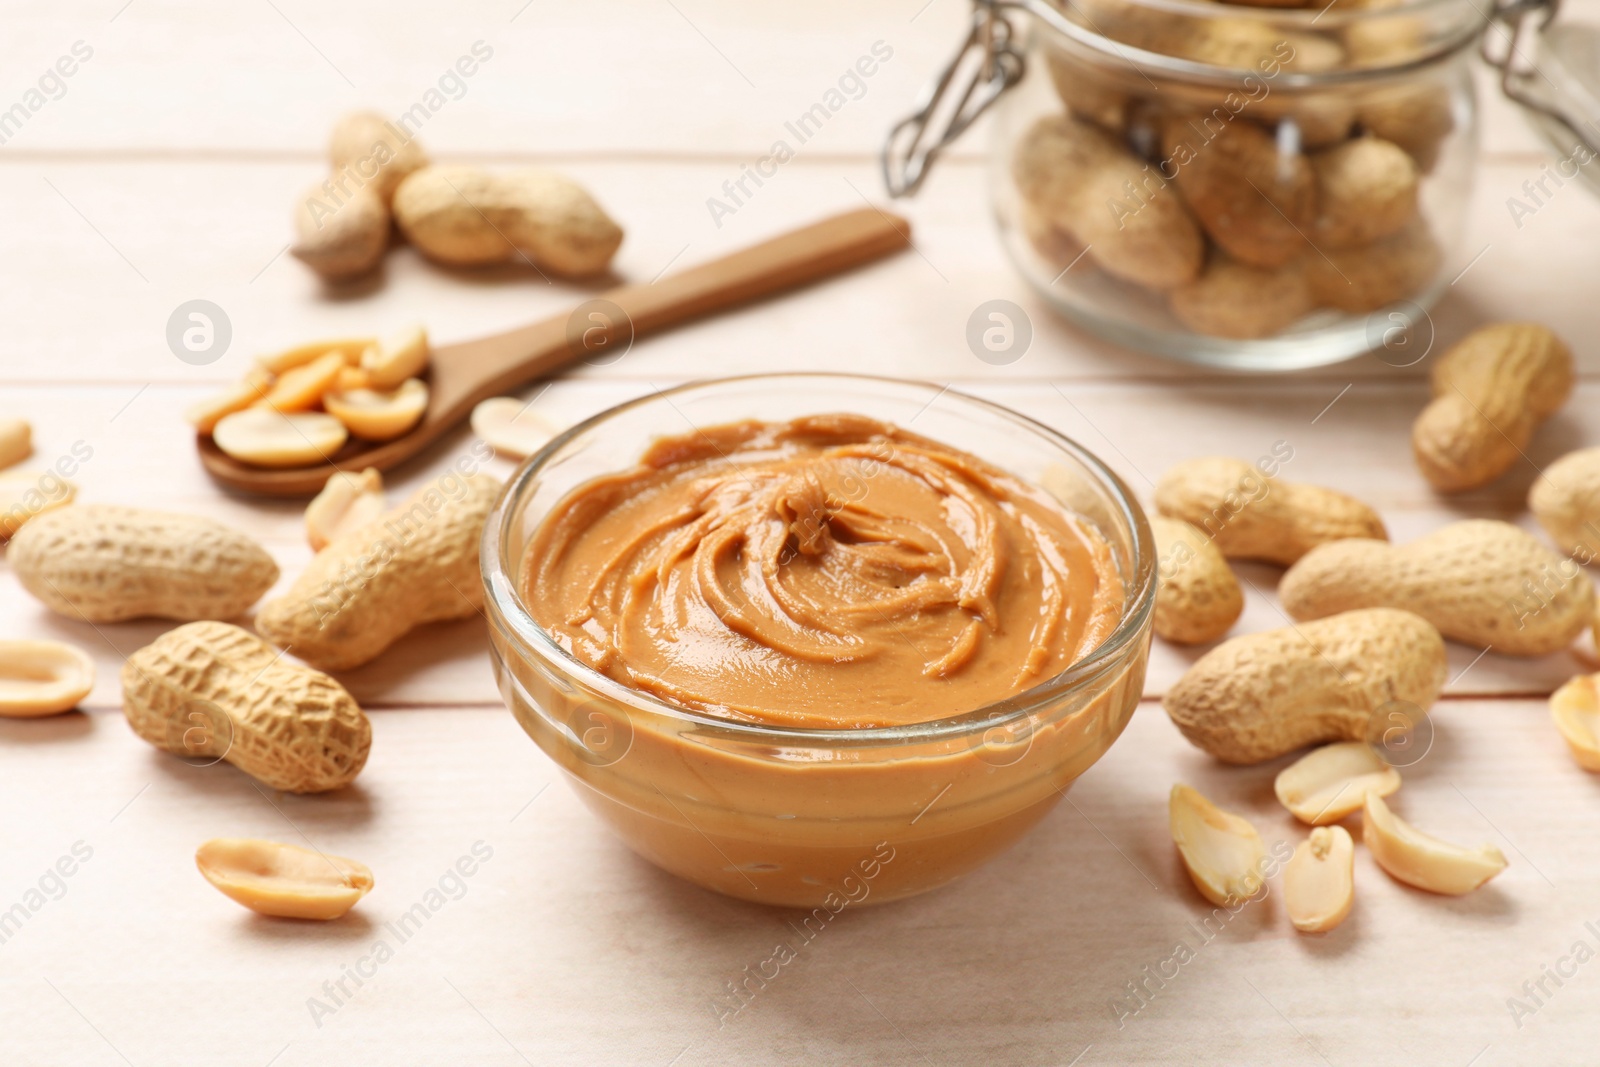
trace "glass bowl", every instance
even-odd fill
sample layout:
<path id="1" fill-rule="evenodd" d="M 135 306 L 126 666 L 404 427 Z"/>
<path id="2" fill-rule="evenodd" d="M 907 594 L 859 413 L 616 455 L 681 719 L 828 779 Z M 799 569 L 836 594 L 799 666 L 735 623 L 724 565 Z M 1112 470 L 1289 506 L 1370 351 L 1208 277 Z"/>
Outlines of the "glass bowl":
<path id="1" fill-rule="evenodd" d="M 698 885 L 750 901 L 818 910 L 818 922 L 849 904 L 886 902 L 947 884 L 1005 850 L 1041 819 L 1120 735 L 1141 696 L 1150 640 L 1157 563 L 1144 512 L 1122 481 L 1086 449 L 1036 422 L 994 404 L 926 383 L 847 375 L 778 374 L 700 381 L 619 405 L 571 428 L 526 462 L 510 480 L 486 526 L 481 555 L 496 680 L 512 713 L 596 815 L 642 857 Z M 1052 492 L 1097 528 L 1108 542 L 1125 588 L 1125 608 L 1109 639 L 1065 672 L 1025 693 L 961 715 L 903 726 L 857 729 L 804 729 L 755 724 L 684 709 L 623 685 L 572 658 L 533 620 L 521 594 L 528 545 L 541 520 L 570 490 L 592 478 L 633 467 L 649 444 L 659 437 L 744 419 L 782 420 L 828 412 L 851 412 L 890 422 L 978 456 Z"/>

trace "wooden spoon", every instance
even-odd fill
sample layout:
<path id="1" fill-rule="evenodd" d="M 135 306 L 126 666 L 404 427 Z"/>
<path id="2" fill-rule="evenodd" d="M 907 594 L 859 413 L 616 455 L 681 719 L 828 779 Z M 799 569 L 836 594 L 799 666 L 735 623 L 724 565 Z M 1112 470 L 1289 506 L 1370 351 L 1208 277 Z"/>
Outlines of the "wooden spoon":
<path id="1" fill-rule="evenodd" d="M 290 469 L 264 469 L 241 463 L 221 451 L 208 433 L 196 438 L 201 462 L 214 479 L 234 489 L 273 496 L 309 496 L 321 491 L 329 476 L 339 470 L 388 469 L 415 455 L 466 418 L 480 401 L 516 390 L 578 359 L 599 358 L 624 349 L 638 337 L 752 300 L 828 277 L 909 246 L 911 229 L 907 220 L 870 207 L 841 214 L 648 284 L 625 285 L 584 303 L 572 312 L 494 336 L 437 348 L 430 357 L 430 404 L 417 426 L 401 438 L 380 444 L 351 440 L 323 465 Z"/>

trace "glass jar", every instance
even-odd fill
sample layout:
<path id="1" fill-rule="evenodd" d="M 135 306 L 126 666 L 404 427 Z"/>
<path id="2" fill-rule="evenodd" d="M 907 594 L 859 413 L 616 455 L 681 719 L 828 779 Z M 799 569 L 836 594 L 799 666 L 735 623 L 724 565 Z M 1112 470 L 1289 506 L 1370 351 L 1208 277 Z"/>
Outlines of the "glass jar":
<path id="1" fill-rule="evenodd" d="M 828 374 L 789 374 L 718 380 L 658 392 L 602 413 L 560 436 L 516 472 L 487 523 L 481 552 L 494 667 L 503 696 L 523 728 L 562 771 L 589 808 L 643 858 L 704 887 L 761 903 L 816 909 L 822 921 L 845 906 L 883 902 L 932 889 L 972 870 L 1009 847 L 1058 803 L 1067 787 L 1105 752 L 1125 727 L 1140 698 L 1150 641 L 1155 581 L 1154 547 L 1148 523 L 1128 488 L 1093 455 L 1050 429 L 996 405 L 923 383 Z M 1045 488 L 1098 528 L 1110 545 L 1126 591 L 1123 613 L 1111 637 L 1066 672 L 1020 695 L 955 717 L 901 726 L 859 729 L 784 728 L 691 711 L 614 681 L 570 656 L 534 620 L 523 600 L 529 543 L 540 522 L 569 491 L 592 478 L 631 468 L 656 437 L 743 419 L 781 420 L 841 410 L 892 422 L 971 453 Z"/>
<path id="2" fill-rule="evenodd" d="M 1477 113 L 1468 63 L 1484 17 L 1468 0 L 1359 0 L 1290 8 L 1185 0 L 1078 0 L 1061 8 L 1042 0 L 979 4 L 976 23 L 987 27 L 973 49 L 984 53 L 989 74 L 977 76 L 989 99 L 999 96 L 991 155 L 993 206 L 1003 240 L 1016 265 L 1052 305 L 1096 334 L 1126 345 L 1186 360 L 1239 369 L 1282 370 L 1332 363 L 1378 346 L 1395 326 L 1413 322 L 1449 284 L 1476 167 Z M 1010 22 L 1025 10 L 1032 26 L 1025 46 L 1013 41 Z"/>

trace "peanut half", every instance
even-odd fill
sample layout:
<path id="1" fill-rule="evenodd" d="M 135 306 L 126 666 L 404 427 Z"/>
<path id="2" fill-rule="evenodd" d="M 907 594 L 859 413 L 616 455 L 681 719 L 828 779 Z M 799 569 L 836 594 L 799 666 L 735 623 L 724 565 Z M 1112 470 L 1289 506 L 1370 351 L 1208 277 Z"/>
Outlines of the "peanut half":
<path id="1" fill-rule="evenodd" d="M 408 380 L 422 374 L 429 361 L 430 349 L 427 333 L 423 326 L 415 325 L 390 338 L 363 351 L 360 360 L 360 368 L 366 372 L 366 387 L 379 390 L 397 388 Z"/>
<path id="2" fill-rule="evenodd" d="M 229 415 L 246 409 L 263 400 L 271 386 L 257 380 L 247 380 L 230 387 L 226 392 L 201 400 L 186 410 L 185 417 L 201 434 L 211 434 L 220 420 Z"/>
<path id="3" fill-rule="evenodd" d="M 9 718 L 41 717 L 69 710 L 78 705 L 90 692 L 95 680 L 95 666 L 86 654 L 76 647 L 55 641 L 35 640 L 0 640 L 0 717 Z"/>
<path id="4" fill-rule="evenodd" d="M 420 379 L 410 378 L 396 389 L 381 391 L 365 388 L 329 391 L 321 398 L 325 409 L 342 423 L 351 435 L 364 440 L 380 442 L 392 440 L 410 431 L 420 422 L 427 408 L 429 397 L 428 387 Z"/>
<path id="5" fill-rule="evenodd" d="M 622 240 L 623 231 L 582 187 L 564 176 L 543 170 L 527 169 L 499 174 L 468 165 L 426 166 L 406 177 L 395 193 L 392 210 L 403 233 L 423 254 L 441 263 L 458 266 L 487 265 L 525 258 L 539 269 L 566 276 L 588 276 L 605 270 Z"/>
<path id="6" fill-rule="evenodd" d="M 280 375 L 294 368 L 308 364 L 330 352 L 339 352 L 350 366 L 357 365 L 363 353 L 369 348 L 378 344 L 378 339 L 370 336 L 353 336 L 311 342 L 295 346 L 267 356 L 257 357 L 256 364 L 259 369 L 272 376 Z"/>
<path id="7" fill-rule="evenodd" d="M 471 417 L 471 428 L 499 453 L 519 459 L 532 455 L 547 444 L 561 429 L 553 420 L 531 408 L 530 404 L 514 397 L 495 397 L 483 401 L 475 407 Z"/>
<path id="8" fill-rule="evenodd" d="M 341 536 L 318 553 L 284 596 L 267 602 L 256 616 L 257 627 L 264 636 L 315 666 L 331 670 L 352 668 L 370 661 L 419 624 L 468 617 L 482 610 L 483 588 L 479 574 L 478 549 L 484 523 L 500 487 L 495 480 L 481 474 L 465 478 L 452 474 L 425 488 L 388 515 Z"/>
<path id="9" fill-rule="evenodd" d="M 0 419 L 0 468 L 12 466 L 31 455 L 33 451 L 31 425 L 24 420 L 16 418 Z"/>
<path id="10" fill-rule="evenodd" d="M 76 495 L 76 487 L 52 472 L 37 473 L 22 471 L 0 471 L 0 540 L 13 536 L 29 521 L 39 515 L 72 503 Z"/>
<path id="11" fill-rule="evenodd" d="M 1347 918 L 1353 906 L 1354 882 L 1353 870 L 1354 846 L 1350 833 L 1340 826 L 1320 826 L 1312 830 L 1308 840 L 1297 847 L 1284 869 L 1284 893 L 1286 909 L 1295 929 L 1308 933 L 1325 933 L 1335 928 Z"/>
<path id="12" fill-rule="evenodd" d="M 1600 675 L 1575 676 L 1551 695 L 1549 703 L 1552 717 L 1574 760 L 1586 771 L 1600 772 L 1600 690 L 1596 686 L 1600 681 Z"/>
<path id="13" fill-rule="evenodd" d="M 1347 495 L 1321 487 L 1288 482 L 1268 476 L 1245 461 L 1223 457 L 1205 457 L 1179 463 L 1160 479 L 1155 492 L 1156 509 L 1163 515 L 1188 522 L 1206 532 L 1225 556 L 1232 559 L 1257 559 L 1288 566 L 1319 544 L 1351 537 L 1386 538 L 1383 522 L 1371 508 Z"/>
<path id="14" fill-rule="evenodd" d="M 1600 559 L 1600 448 L 1589 448 L 1567 454 L 1548 466 L 1532 485 L 1528 497 L 1529 508 L 1558 547 L 1582 563 L 1590 563 Z"/>
<path id="15" fill-rule="evenodd" d="M 1352 539 L 1319 546 L 1290 568 L 1278 585 L 1282 606 L 1297 620 L 1316 619 L 1360 608 L 1391 607 L 1413 612 L 1434 624 L 1445 637 L 1515 656 L 1541 656 L 1567 648 L 1594 618 L 1595 598 L 1592 582 L 1575 563 L 1553 552 L 1520 528 L 1493 519 L 1456 522 L 1406 545 L 1394 546 L 1382 541 Z"/>
<path id="16" fill-rule="evenodd" d="M 1396 880 L 1427 891 L 1445 895 L 1462 895 L 1477 888 L 1504 870 L 1508 863 L 1500 850 L 1490 844 L 1471 849 L 1451 844 L 1422 833 L 1392 813 L 1382 798 L 1369 792 L 1364 805 L 1363 834 L 1365 844 L 1376 862 Z"/>
<path id="17" fill-rule="evenodd" d="M 136 734 L 156 747 L 185 757 L 223 759 L 271 788 L 296 793 L 323 792 L 350 784 L 365 765 L 372 740 L 369 719 L 346 690 L 326 674 L 285 660 L 282 654 L 256 636 L 236 626 L 218 622 L 195 622 L 176 628 L 129 657 L 121 673 L 126 718 Z"/>
<path id="18" fill-rule="evenodd" d="M 11 542 L 7 557 L 22 586 L 52 610 L 71 618 L 105 623 L 146 616 L 183 620 L 236 617 L 246 611 L 277 579 L 279 570 L 267 551 L 243 533 L 204 518 L 110 505 L 79 505 L 39 516 L 22 529 Z"/>
<path id="19" fill-rule="evenodd" d="M 1316 826 L 1331 824 L 1362 808 L 1368 792 L 1387 797 L 1400 788 L 1401 780 L 1398 770 L 1384 761 L 1365 740 L 1330 744 L 1311 751 L 1278 774 L 1274 782 L 1275 796 L 1299 821 Z"/>
<path id="20" fill-rule="evenodd" d="M 323 489 L 307 506 L 305 518 L 308 541 L 314 551 L 320 551 L 343 534 L 366 525 L 382 515 L 385 507 L 381 476 L 376 469 L 368 468 L 359 474 L 340 472 L 330 476 Z"/>
<path id="21" fill-rule="evenodd" d="M 1192 787 L 1180 784 L 1173 787 L 1169 800 L 1169 829 L 1186 869 L 1199 892 L 1211 903 L 1221 906 L 1234 905 L 1258 893 L 1263 883 L 1267 860 L 1263 842 L 1253 825 L 1240 816 L 1223 811 Z"/>
<path id="22" fill-rule="evenodd" d="M 332 457 L 348 441 L 348 428 L 335 416 L 319 412 L 301 412 L 285 414 L 275 410 L 252 408 L 225 416 L 217 422 L 212 432 L 215 443 L 226 454 L 244 463 L 267 468 L 292 468 L 332 461 Z"/>
<path id="23" fill-rule="evenodd" d="M 223 894 L 253 911 L 268 916 L 330 921 L 344 915 L 375 885 L 371 869 L 354 860 L 279 842 L 255 839 L 221 838 L 207 841 L 197 849 L 195 859 L 201 874 Z"/>
<path id="24" fill-rule="evenodd" d="M 1568 346 L 1546 328 L 1537 324 L 1512 322 L 1490 325 L 1476 330 L 1447 351 L 1432 368 L 1433 401 L 1420 414 L 1413 427 L 1412 444 L 1417 465 L 1429 483 L 1442 492 L 1457 492 L 1488 484 L 1518 461 L 1538 425 L 1566 402 L 1574 383 L 1573 357 Z"/>
<path id="25" fill-rule="evenodd" d="M 1390 701 L 1403 701 L 1425 710 L 1432 705 L 1446 679 L 1446 651 L 1438 631 L 1424 619 L 1408 612 L 1380 608 L 1346 613 L 1316 622 L 1230 639 L 1200 658 L 1167 693 L 1162 705 L 1188 741 L 1226 763 L 1255 764 L 1318 742 L 1364 739 L 1374 712 Z"/>
<path id="26" fill-rule="evenodd" d="M 1219 549 L 1202 531 L 1182 521 L 1157 516 L 1150 519 L 1159 559 L 1159 582 L 1154 611 L 1154 630 L 1165 640 L 1183 644 L 1205 643 L 1221 637 L 1238 620 L 1244 605 L 1242 589 Z"/>
<path id="27" fill-rule="evenodd" d="M 307 363 L 282 372 L 273 383 L 265 396 L 252 407 L 269 408 L 286 414 L 307 411 L 315 407 L 324 394 L 333 387 L 346 367 L 345 357 L 339 351 L 330 351 Z"/>

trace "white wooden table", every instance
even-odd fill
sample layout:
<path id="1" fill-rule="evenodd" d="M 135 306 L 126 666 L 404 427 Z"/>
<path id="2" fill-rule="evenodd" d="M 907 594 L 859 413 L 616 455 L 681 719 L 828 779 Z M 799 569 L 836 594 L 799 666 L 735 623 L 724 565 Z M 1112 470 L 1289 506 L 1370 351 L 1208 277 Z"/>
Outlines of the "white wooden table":
<path id="1" fill-rule="evenodd" d="M 895 906 L 845 913 L 740 1012 L 719 1025 L 712 1004 L 790 935 L 783 913 L 719 898 L 657 872 L 604 833 L 505 712 L 491 684 L 482 620 L 428 629 L 344 680 L 374 718 L 373 756 L 356 786 L 323 798 L 273 795 L 228 766 L 196 770 L 134 739 L 119 713 L 118 667 L 164 625 L 80 626 L 48 614 L 0 569 L 0 636 L 62 637 L 93 652 L 101 679 L 84 713 L 0 725 L 0 914 L 21 903 L 28 917 L 0 943 L 0 1065 L 729 1064 L 1593 1064 L 1600 966 L 1560 963 L 1579 940 L 1600 951 L 1600 870 L 1593 833 L 1600 783 L 1572 765 L 1548 721 L 1542 697 L 1571 674 L 1596 669 L 1592 647 L 1528 663 L 1457 648 L 1432 750 L 1406 777 L 1404 813 L 1444 837 L 1499 844 L 1512 864 L 1488 889 L 1453 901 L 1397 887 L 1360 854 L 1356 914 L 1328 938 L 1297 937 L 1274 896 L 1240 914 L 1171 978 L 1148 980 L 1208 909 L 1188 886 L 1166 834 L 1166 790 L 1182 779 L 1257 821 L 1269 843 L 1302 835 L 1270 796 L 1276 764 L 1228 770 L 1183 743 L 1154 700 L 1197 654 L 1156 645 L 1146 701 L 1115 748 L 1025 843 L 957 886 Z M 383 331 L 422 317 L 443 341 L 491 332 L 566 308 L 590 291 L 518 272 L 448 275 L 399 250 L 376 285 L 334 299 L 285 250 L 291 196 L 323 173 L 322 144 L 335 116 L 358 105 L 404 111 L 480 39 L 494 54 L 421 131 L 436 158 L 556 165 L 583 179 L 628 229 L 616 272 L 640 280 L 881 195 L 874 160 L 880 136 L 963 30 L 961 0 L 760 6 L 717 0 L 311 4 L 304 1 L 88 0 L 6 11 L 0 109 L 81 40 L 93 55 L 0 149 L 0 410 L 33 420 L 40 464 L 86 442 L 79 497 L 206 514 L 253 531 L 292 577 L 308 558 L 295 505 L 232 497 L 202 477 L 178 412 L 271 348 L 323 334 Z M 536 404 L 564 421 L 687 377 L 776 369 L 864 370 L 944 381 L 1035 414 L 1097 450 L 1143 494 L 1171 462 L 1202 453 L 1259 454 L 1281 439 L 1295 448 L 1284 476 L 1350 489 L 1378 507 L 1400 540 L 1464 515 L 1517 516 L 1534 466 L 1448 503 L 1434 497 L 1408 462 L 1405 433 L 1425 394 L 1423 365 L 1399 372 L 1372 359 L 1275 379 L 1224 377 L 1110 348 L 1055 320 L 1004 262 L 987 217 L 981 133 L 947 159 L 916 202 L 917 251 L 809 291 L 644 342 L 619 363 L 565 375 Z M 1549 159 L 1516 114 L 1487 98 L 1483 173 L 1463 246 L 1479 258 L 1433 314 L 1441 346 L 1480 321 L 1517 315 L 1547 322 L 1572 343 L 1585 371 L 1577 398 L 1534 442 L 1534 465 L 1600 438 L 1600 305 L 1593 288 L 1600 206 L 1574 184 L 1517 228 L 1504 202 Z M 305 840 L 371 864 L 379 888 L 347 919 L 320 927 L 259 919 L 223 900 L 192 869 L 194 846 L 217 834 Z M 705 203 L 881 39 L 893 57 L 794 159 L 719 227 Z M 1028 309 L 1037 335 L 1023 359 L 999 369 L 975 360 L 963 338 L 968 314 L 997 296 Z M 206 367 L 179 362 L 164 341 L 168 314 L 194 297 L 219 303 L 235 331 L 227 354 Z M 385 925 L 419 902 L 473 846 L 493 852 L 403 944 Z M 1238 632 L 1280 625 L 1271 568 L 1245 568 L 1253 589 Z M 1506 1002 L 1557 964 L 1570 974 L 1519 1027 Z M 470 446 L 465 432 L 390 481 L 402 493 Z"/>

